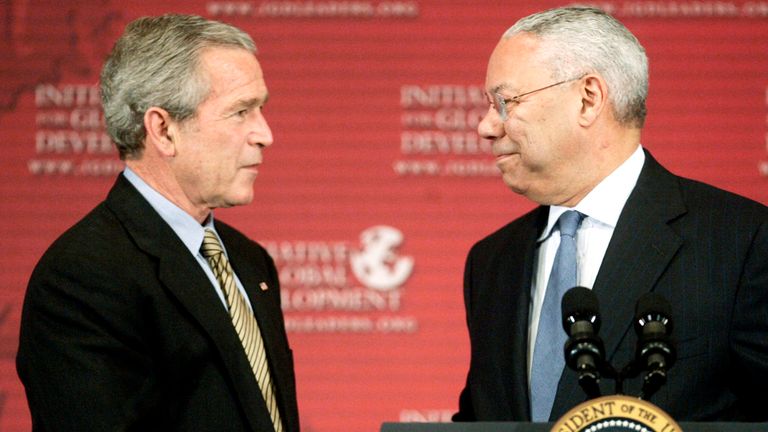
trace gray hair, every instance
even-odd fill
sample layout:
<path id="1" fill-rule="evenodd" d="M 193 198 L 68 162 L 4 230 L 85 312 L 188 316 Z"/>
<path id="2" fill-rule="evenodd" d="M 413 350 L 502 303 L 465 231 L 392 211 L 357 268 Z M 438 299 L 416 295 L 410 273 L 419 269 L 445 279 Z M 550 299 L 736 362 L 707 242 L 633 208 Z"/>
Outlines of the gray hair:
<path id="1" fill-rule="evenodd" d="M 634 35 L 621 23 L 602 10 L 590 7 L 566 7 L 542 12 L 523 18 L 506 31 L 503 37 L 508 38 L 521 32 L 531 33 L 543 42 L 545 63 L 552 69 L 553 79 L 558 80 L 571 79 L 589 73 L 597 73 L 605 79 L 608 89 L 608 97 L 612 104 L 615 119 L 625 126 L 642 128 L 646 114 L 646 101 L 648 90 L 648 61 L 644 49 Z"/>
<path id="2" fill-rule="evenodd" d="M 167 111 L 173 119 L 180 121 L 193 117 L 199 104 L 207 97 L 210 89 L 207 78 L 200 69 L 200 55 L 203 50 L 210 47 L 234 47 L 256 52 L 255 44 L 248 34 L 230 25 L 196 16 L 170 14 L 157 17 L 142 17 L 128 24 L 123 34 L 114 46 L 103 67 L 100 78 L 102 102 L 108 133 L 117 146 L 121 159 L 139 158 L 143 150 L 146 133 L 143 121 L 144 114 L 151 107 L 159 107 Z"/>

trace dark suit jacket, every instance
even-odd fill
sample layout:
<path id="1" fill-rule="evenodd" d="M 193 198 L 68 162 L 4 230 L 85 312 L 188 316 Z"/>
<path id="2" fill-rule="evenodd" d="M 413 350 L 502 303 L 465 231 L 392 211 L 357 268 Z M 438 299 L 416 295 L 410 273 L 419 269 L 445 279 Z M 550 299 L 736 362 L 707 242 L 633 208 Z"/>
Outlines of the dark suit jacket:
<path id="1" fill-rule="evenodd" d="M 22 313 L 17 369 L 26 391 L 35 431 L 269 431 L 272 426 L 262 395 L 229 316 L 206 275 L 178 237 L 128 181 L 121 174 L 106 200 L 57 240 L 45 253 L 31 276 Z M 274 263 L 263 248 L 226 224 L 216 222 L 216 229 L 227 249 L 231 264 L 248 293 L 264 339 L 282 418 L 287 431 L 299 431 L 299 424 L 292 356 L 287 340 L 280 305 L 279 286 Z M 267 282 L 268 290 L 259 289 L 259 282 Z"/>
<path id="2" fill-rule="evenodd" d="M 619 369 L 633 359 L 637 337 L 631 325 L 636 301 L 644 292 L 657 291 L 671 302 L 674 324 L 673 335 L 678 341 L 677 361 L 669 373 L 668 383 L 650 400 L 679 421 L 745 420 L 768 421 L 768 321 L 768 209 L 760 204 L 704 184 L 671 175 L 646 152 L 646 160 L 636 186 L 623 209 L 593 287 L 599 300 L 602 319 L 600 334 L 605 343 L 607 359 Z M 466 384 L 461 394 L 456 421 L 530 421 L 527 361 L 530 291 L 537 237 L 546 224 L 549 207 L 539 207 L 477 243 L 471 250 L 466 263 L 464 296 L 471 344 L 471 362 Z M 585 398 L 575 372 L 567 369 L 561 376 L 551 418 L 556 419 Z M 638 396 L 643 381 L 639 378 L 625 382 L 625 394 Z M 602 395 L 614 393 L 613 381 L 602 379 Z"/>

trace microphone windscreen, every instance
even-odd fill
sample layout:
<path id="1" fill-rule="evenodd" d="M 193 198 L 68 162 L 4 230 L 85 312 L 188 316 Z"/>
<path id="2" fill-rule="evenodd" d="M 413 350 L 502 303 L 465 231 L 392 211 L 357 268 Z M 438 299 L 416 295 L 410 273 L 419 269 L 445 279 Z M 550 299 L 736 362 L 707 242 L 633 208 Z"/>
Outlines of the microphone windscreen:
<path id="1" fill-rule="evenodd" d="M 659 316 L 665 319 L 671 319 L 671 305 L 662 295 L 655 292 L 648 292 L 640 297 L 637 302 L 635 312 L 635 321 L 639 320 L 647 316 Z"/>
<path id="2" fill-rule="evenodd" d="M 563 325 L 568 333 L 571 322 L 571 319 L 580 320 L 586 320 L 592 322 L 595 326 L 599 325 L 599 320 L 595 320 L 599 315 L 599 305 L 597 297 L 591 289 L 579 286 L 568 290 L 563 297 L 561 305 L 562 311 Z"/>

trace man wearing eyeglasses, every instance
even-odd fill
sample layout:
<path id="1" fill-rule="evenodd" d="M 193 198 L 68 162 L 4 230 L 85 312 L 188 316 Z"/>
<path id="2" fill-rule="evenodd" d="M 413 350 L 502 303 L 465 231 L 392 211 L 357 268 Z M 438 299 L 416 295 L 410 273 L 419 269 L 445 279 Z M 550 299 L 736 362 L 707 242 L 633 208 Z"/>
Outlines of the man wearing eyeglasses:
<path id="1" fill-rule="evenodd" d="M 545 11 L 520 20 L 504 34 L 489 59 L 485 86 L 490 108 L 477 128 L 480 135 L 493 141 L 493 154 L 507 186 L 541 206 L 478 242 L 470 251 L 465 268 L 464 293 L 472 360 L 454 421 L 553 421 L 585 399 L 574 372 L 563 366 L 563 332 L 559 307 L 564 285 L 589 287 L 599 299 L 606 359 L 618 369 L 634 360 L 637 337 L 631 327 L 636 301 L 643 293 L 656 292 L 670 301 L 678 356 L 666 382 L 650 400 L 679 421 L 767 421 L 766 396 L 753 396 L 755 390 L 768 388 L 768 210 L 763 204 L 669 173 L 640 145 L 648 83 L 647 56 L 636 38 L 620 23 L 599 9 L 574 7 Z M 626 379 L 623 392 L 634 397 L 642 391 L 642 376 Z M 615 393 L 612 379 L 599 382 L 603 395 Z"/>

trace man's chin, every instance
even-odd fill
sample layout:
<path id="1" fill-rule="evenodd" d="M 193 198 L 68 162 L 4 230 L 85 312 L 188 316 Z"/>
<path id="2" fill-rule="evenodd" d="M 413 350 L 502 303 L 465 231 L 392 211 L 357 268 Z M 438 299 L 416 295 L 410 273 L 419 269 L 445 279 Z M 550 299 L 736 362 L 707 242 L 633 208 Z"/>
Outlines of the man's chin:
<path id="1" fill-rule="evenodd" d="M 524 187 L 519 180 L 519 179 L 511 177 L 512 176 L 503 172 L 502 177 L 504 182 L 508 187 L 511 190 L 516 194 L 525 195 L 527 188 Z"/>
<path id="2" fill-rule="evenodd" d="M 222 208 L 227 208 L 240 206 L 247 205 L 252 203 L 254 198 L 254 194 L 251 190 L 250 193 L 244 193 L 237 195 L 232 195 L 225 197 L 225 198 L 219 207 Z"/>

